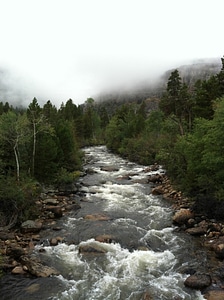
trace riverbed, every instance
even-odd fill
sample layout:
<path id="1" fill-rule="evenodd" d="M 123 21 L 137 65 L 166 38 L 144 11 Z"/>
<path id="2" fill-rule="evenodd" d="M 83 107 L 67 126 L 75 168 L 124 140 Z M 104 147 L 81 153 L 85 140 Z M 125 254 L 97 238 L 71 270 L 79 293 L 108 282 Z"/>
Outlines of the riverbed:
<path id="1" fill-rule="evenodd" d="M 2 279 L 0 295 L 2 300 L 12 299 L 19 300 L 45 299 L 50 300 L 131 300 L 150 299 L 157 300 L 204 299 L 200 292 L 186 288 L 183 283 L 191 270 L 204 271 L 206 267 L 206 252 L 200 246 L 194 238 L 179 231 L 172 223 L 173 210 L 170 203 L 166 201 L 160 196 L 151 195 L 152 185 L 148 183 L 147 178 L 151 175 L 164 172 L 161 167 L 154 171 L 145 166 L 135 164 L 109 152 L 105 146 L 84 148 L 86 160 L 84 167 L 87 174 L 79 180 L 79 192 L 82 196 L 81 209 L 69 213 L 58 222 L 62 229 L 60 233 L 64 238 L 64 242 L 56 246 L 50 246 L 47 242 L 49 232 L 45 238 L 46 242 L 36 246 L 33 255 L 59 271 L 60 275 L 47 278 L 30 278 L 8 275 Z M 100 249 L 102 253 L 80 253 L 80 249 L 85 246 Z M 99 237 L 108 237 L 108 241 L 103 244 Z"/>

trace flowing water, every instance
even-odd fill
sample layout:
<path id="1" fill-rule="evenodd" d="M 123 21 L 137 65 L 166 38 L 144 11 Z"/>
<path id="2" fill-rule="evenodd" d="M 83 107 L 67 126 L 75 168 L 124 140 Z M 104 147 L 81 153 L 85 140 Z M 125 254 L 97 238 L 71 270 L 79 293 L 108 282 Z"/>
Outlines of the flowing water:
<path id="1" fill-rule="evenodd" d="M 152 299 L 157 300 L 204 299 L 199 291 L 190 290 L 183 285 L 187 276 L 185 271 L 191 269 L 200 270 L 206 262 L 206 255 L 193 238 L 180 232 L 173 226 L 171 221 L 173 212 L 170 204 L 165 201 L 159 196 L 154 196 L 150 193 L 151 185 L 146 182 L 147 177 L 155 172 L 147 171 L 146 167 L 129 162 L 107 151 L 104 146 L 85 148 L 86 158 L 85 168 L 92 171 L 80 179 L 80 190 L 84 195 L 80 210 L 71 213 L 59 221 L 63 227 L 62 233 L 66 238 L 66 242 L 53 247 L 41 245 L 36 247 L 34 254 L 49 265 L 53 266 L 60 271 L 60 275 L 49 278 L 28 278 L 13 276 L 5 276 L 0 298 L 4 300 L 11 299 L 20 300 L 44 299 L 53 300 L 129 300 Z M 103 250 L 104 254 L 91 254 L 87 255 L 79 253 L 79 246 L 91 246 Z M 89 220 L 84 217 L 90 214 L 96 214 L 109 218 L 105 220 Z M 94 239 L 99 235 L 108 235 L 111 243 L 100 243 Z M 143 298 L 146 292 L 152 298 Z M 44 248 L 46 252 L 39 252 L 40 248 Z M 102 170 L 102 167 L 109 167 L 109 170 Z"/>

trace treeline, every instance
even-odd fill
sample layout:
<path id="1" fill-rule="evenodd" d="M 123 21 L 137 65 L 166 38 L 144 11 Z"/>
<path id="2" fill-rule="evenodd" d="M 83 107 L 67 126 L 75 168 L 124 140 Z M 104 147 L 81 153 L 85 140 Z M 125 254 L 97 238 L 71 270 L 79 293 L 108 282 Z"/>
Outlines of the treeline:
<path id="1" fill-rule="evenodd" d="M 109 149 L 130 159 L 143 164 L 150 164 L 156 162 L 164 165 L 170 178 L 176 186 L 182 190 L 187 196 L 195 200 L 195 209 L 218 218 L 224 218 L 224 141 L 223 137 L 224 121 L 224 58 L 222 58 L 222 67 L 220 72 L 206 80 L 197 80 L 193 86 L 187 85 L 180 76 L 178 70 L 175 70 L 171 73 L 167 83 L 166 91 L 160 100 L 158 108 L 148 113 L 144 110 L 144 102 L 140 105 L 124 105 L 118 109 L 111 119 L 106 129 L 105 139 Z"/>
<path id="2" fill-rule="evenodd" d="M 105 126 L 102 115 L 101 120 L 93 108 L 94 100 L 90 98 L 81 106 L 76 106 L 71 99 L 70 99 L 58 109 L 49 101 L 41 107 L 38 103 L 38 99 L 34 98 L 27 108 L 15 108 L 7 103 L 0 102 L 0 227 L 10 223 L 14 220 L 22 220 L 33 214 L 34 200 L 40 191 L 41 186 L 45 184 L 53 184 L 57 186 L 64 183 L 68 183 L 74 181 L 79 175 L 82 165 L 82 151 L 80 150 L 83 146 L 95 143 L 97 137 L 97 144 L 103 135 L 102 130 Z"/>

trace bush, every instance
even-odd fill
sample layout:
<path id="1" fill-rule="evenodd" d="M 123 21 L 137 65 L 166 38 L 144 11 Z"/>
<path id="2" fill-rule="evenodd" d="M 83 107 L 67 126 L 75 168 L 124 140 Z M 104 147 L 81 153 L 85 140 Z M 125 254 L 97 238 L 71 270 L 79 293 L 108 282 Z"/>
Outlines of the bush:
<path id="1" fill-rule="evenodd" d="M 58 171 L 57 183 L 60 184 L 67 184 L 72 183 L 78 179 L 80 175 L 80 171 L 76 171 L 70 172 L 64 168 L 61 168 L 59 172 Z"/>
<path id="2" fill-rule="evenodd" d="M 36 214 L 34 202 L 37 196 L 40 192 L 40 188 L 35 181 L 27 180 L 19 183 L 13 178 L 4 178 L 4 177 L 0 179 L 0 213 L 2 217 L 0 226 L 5 226 L 11 222 L 13 217 L 17 216 L 17 222 L 21 222 L 28 218 L 33 216 Z"/>

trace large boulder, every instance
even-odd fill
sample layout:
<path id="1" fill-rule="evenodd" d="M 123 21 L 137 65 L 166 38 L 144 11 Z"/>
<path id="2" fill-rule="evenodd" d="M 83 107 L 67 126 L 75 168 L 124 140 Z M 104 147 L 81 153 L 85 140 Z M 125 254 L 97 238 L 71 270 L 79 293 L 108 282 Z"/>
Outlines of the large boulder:
<path id="1" fill-rule="evenodd" d="M 30 258 L 26 256 L 22 256 L 24 257 L 21 257 L 21 262 L 24 267 L 23 268 L 25 269 L 31 274 L 37 277 L 48 277 L 52 275 L 59 275 L 59 272 L 55 269 L 51 267 L 47 266 L 44 265 L 39 262 L 35 261 L 35 260 Z"/>
<path id="2" fill-rule="evenodd" d="M 183 208 L 177 211 L 176 212 L 173 217 L 173 223 L 179 225 L 187 224 L 188 220 L 193 218 L 194 217 L 194 213 L 189 209 L 185 209 Z"/>
<path id="3" fill-rule="evenodd" d="M 21 233 L 35 233 L 40 231 L 42 227 L 42 223 L 40 221 L 28 220 L 24 222 L 21 225 L 20 229 Z"/>
<path id="4" fill-rule="evenodd" d="M 96 244 L 84 244 L 79 246 L 79 253 L 82 254 L 105 254 L 107 252 L 106 249 L 101 246 L 102 245 Z"/>
<path id="5" fill-rule="evenodd" d="M 185 286 L 194 289 L 201 290 L 211 285 L 212 281 L 211 276 L 206 274 L 196 274 L 188 276 L 184 283 Z"/>
<path id="6" fill-rule="evenodd" d="M 63 216 L 63 211 L 61 206 L 56 206 L 52 205 L 50 206 L 46 206 L 46 210 L 49 211 L 51 211 L 54 215 L 55 218 L 59 218 Z"/>
<path id="7" fill-rule="evenodd" d="M 101 168 L 101 171 L 112 172 L 120 171 L 119 170 L 119 168 L 114 166 L 108 166 L 110 165 L 106 166 L 102 166 Z"/>

